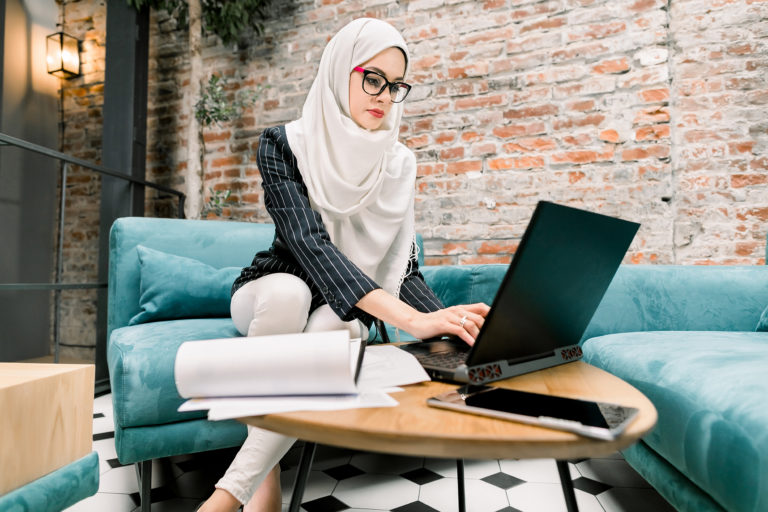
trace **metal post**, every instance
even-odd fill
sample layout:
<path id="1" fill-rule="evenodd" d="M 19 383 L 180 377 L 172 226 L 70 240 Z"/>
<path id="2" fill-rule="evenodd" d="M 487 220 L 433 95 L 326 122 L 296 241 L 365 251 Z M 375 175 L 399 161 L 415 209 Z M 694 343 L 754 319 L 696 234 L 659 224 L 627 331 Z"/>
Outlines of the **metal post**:
<path id="1" fill-rule="evenodd" d="M 57 265 L 55 282 L 60 284 L 63 273 L 63 251 L 64 235 L 65 215 L 67 175 L 68 163 L 64 162 L 61 167 L 61 196 L 59 216 L 59 225 L 57 255 Z M 56 289 L 54 293 L 54 363 L 58 363 L 60 355 L 60 332 L 61 289 Z"/>
<path id="2" fill-rule="evenodd" d="M 316 443 L 306 442 L 302 451 L 300 462 L 294 484 L 291 500 L 289 507 L 289 512 L 299 512 L 303 495 L 309 476 L 310 470 L 316 447 Z"/>
<path id="3" fill-rule="evenodd" d="M 466 512 L 465 499 L 464 472 L 464 466 L 463 459 L 457 459 L 457 474 L 458 496 L 458 506 L 459 512 Z"/>
<path id="4" fill-rule="evenodd" d="M 140 508 L 141 512 L 151 512 L 151 485 L 152 459 L 135 463 L 135 467 L 139 486 L 139 490 Z"/>
<path id="5" fill-rule="evenodd" d="M 566 508 L 568 512 L 578 512 L 578 506 L 576 500 L 575 493 L 567 461 L 557 460 L 556 463 L 566 503 Z"/>

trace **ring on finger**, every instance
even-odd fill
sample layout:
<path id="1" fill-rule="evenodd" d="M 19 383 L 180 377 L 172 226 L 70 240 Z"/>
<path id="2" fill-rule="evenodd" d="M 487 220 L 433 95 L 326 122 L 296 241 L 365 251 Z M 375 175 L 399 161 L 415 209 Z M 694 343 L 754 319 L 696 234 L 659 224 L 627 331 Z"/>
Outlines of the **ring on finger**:
<path id="1" fill-rule="evenodd" d="M 467 315 L 465 315 L 460 319 L 459 324 L 459 326 L 463 328 L 467 320 Z"/>

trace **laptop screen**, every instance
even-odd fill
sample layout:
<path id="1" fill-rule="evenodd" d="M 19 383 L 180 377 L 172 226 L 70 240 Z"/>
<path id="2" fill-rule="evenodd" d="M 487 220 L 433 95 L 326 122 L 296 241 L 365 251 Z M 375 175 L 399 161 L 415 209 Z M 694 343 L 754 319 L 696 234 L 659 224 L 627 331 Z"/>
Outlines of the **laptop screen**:
<path id="1" fill-rule="evenodd" d="M 610 283 L 639 227 L 639 224 L 604 215 L 542 201 L 537 206 L 494 300 L 491 310 L 467 358 L 467 365 L 472 366 L 502 360 L 512 363 L 549 355 L 558 348 L 578 343 Z"/>

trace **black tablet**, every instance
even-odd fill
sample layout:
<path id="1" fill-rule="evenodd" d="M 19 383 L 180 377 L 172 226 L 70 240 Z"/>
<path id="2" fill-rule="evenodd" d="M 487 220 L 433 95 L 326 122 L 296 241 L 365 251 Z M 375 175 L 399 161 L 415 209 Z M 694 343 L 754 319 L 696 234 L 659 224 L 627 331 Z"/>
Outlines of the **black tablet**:
<path id="1" fill-rule="evenodd" d="M 427 403 L 431 406 L 498 418 L 573 432 L 588 437 L 605 440 L 612 440 L 619 436 L 638 413 L 638 409 L 614 404 L 575 399 L 488 386 L 463 386 L 454 391 L 448 392 L 428 399 Z"/>

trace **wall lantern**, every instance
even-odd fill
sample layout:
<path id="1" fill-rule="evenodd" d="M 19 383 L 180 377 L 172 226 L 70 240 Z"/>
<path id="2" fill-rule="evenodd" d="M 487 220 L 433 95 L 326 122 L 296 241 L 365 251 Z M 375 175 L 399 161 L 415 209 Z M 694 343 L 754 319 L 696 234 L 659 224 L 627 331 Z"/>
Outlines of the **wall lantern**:
<path id="1" fill-rule="evenodd" d="M 80 65 L 79 40 L 62 32 L 58 32 L 47 36 L 46 41 L 46 50 L 47 72 L 60 78 L 72 78 L 80 75 Z"/>

